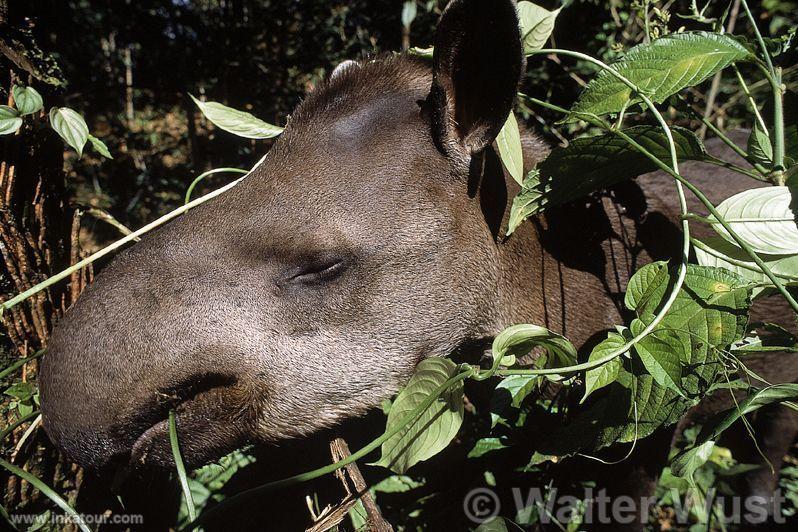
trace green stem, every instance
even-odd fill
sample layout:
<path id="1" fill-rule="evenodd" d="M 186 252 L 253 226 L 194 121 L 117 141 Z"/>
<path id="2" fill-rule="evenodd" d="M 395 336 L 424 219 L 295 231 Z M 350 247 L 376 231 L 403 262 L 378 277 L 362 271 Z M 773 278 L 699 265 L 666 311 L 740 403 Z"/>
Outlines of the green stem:
<path id="1" fill-rule="evenodd" d="M 45 483 L 37 477 L 1 458 L 0 459 L 0 465 L 11 473 L 25 480 L 37 489 L 68 514 L 76 525 L 84 532 L 92 532 L 81 517 L 67 502 Z"/>
<path id="2" fill-rule="evenodd" d="M 769 183 L 769 180 L 758 173 L 747 170 L 732 163 L 722 160 L 710 155 L 706 155 L 701 161 L 704 162 L 732 170 L 736 172 L 762 182 Z"/>
<path id="3" fill-rule="evenodd" d="M 0 433 L 0 445 L 4 441 L 6 437 L 12 433 L 15 429 L 39 415 L 40 411 L 36 410 L 22 417 L 6 428 Z"/>
<path id="4" fill-rule="evenodd" d="M 176 423 L 176 416 L 174 410 L 170 410 L 168 418 L 170 442 L 172 452 L 176 467 L 177 472 L 185 500 L 187 509 L 188 516 L 190 521 L 196 520 L 196 509 L 188 482 L 188 479 L 184 463 L 182 459 L 179 442 Z"/>
<path id="5" fill-rule="evenodd" d="M 783 184 L 783 172 L 785 168 L 784 163 L 784 145 L 785 141 L 784 132 L 783 109 L 783 88 L 781 80 L 781 70 L 774 68 L 769 52 L 760 31 L 750 10 L 746 0 L 742 0 L 742 4 L 756 37 L 764 58 L 766 67 L 766 75 L 771 85 L 773 93 L 773 116 L 774 120 L 773 125 L 773 158 L 774 168 L 780 175 L 777 179 L 777 184 Z"/>
<path id="6" fill-rule="evenodd" d="M 744 93 L 761 129 L 767 134 L 769 135 L 767 126 L 761 115 L 754 99 L 749 89 L 736 64 L 732 64 L 732 68 L 737 78 L 739 84 Z"/>
<path id="7" fill-rule="evenodd" d="M 709 120 L 698 112 L 681 96 L 680 99 L 688 112 L 695 118 L 699 120 L 723 142 L 738 155 L 747 161 L 761 174 L 766 177 L 770 172 L 767 168 L 758 163 L 751 161 L 748 153 L 736 144 Z"/>
<path id="8" fill-rule="evenodd" d="M 754 32 L 759 45 L 762 51 L 768 69 L 771 73 L 775 73 L 774 67 L 771 60 L 770 55 L 754 18 L 750 10 L 746 0 L 742 0 L 741 3 Z"/>
<path id="9" fill-rule="evenodd" d="M 26 358 L 17 361 L 2 371 L 0 371 L 0 380 L 11 374 L 26 364 L 39 357 L 43 355 L 46 351 L 46 349 L 41 349 L 30 356 Z"/>
<path id="10" fill-rule="evenodd" d="M 184 203 L 189 203 L 192 194 L 196 186 L 206 177 L 217 173 L 230 172 L 243 174 L 247 174 L 249 172 L 246 170 L 235 168 L 217 168 L 205 172 L 197 176 L 191 183 L 187 189 L 185 195 Z"/>
<path id="11" fill-rule="evenodd" d="M 750 264 L 724 255 L 714 250 L 699 240 L 695 239 L 692 239 L 692 243 L 696 248 L 700 249 L 709 254 L 724 261 L 744 269 L 757 273 L 764 273 L 759 269 L 754 267 Z M 794 282 L 798 279 L 780 274 L 773 274 L 787 282 Z M 713 219 L 712 223 L 717 223 Z M 765 286 L 771 286 L 769 283 Z"/>
<path id="12" fill-rule="evenodd" d="M 476 370 L 470 366 L 465 366 L 463 370 L 440 385 L 427 396 L 424 401 L 401 419 L 396 426 L 346 458 L 332 464 L 307 472 L 264 484 L 244 491 L 226 499 L 215 506 L 202 513 L 198 518 L 187 525 L 181 531 L 192 530 L 216 516 L 229 507 L 257 499 L 267 492 L 276 489 L 308 481 L 331 473 L 366 456 L 385 442 L 403 430 L 445 392 L 454 385 L 473 375 Z"/>
<path id="13" fill-rule="evenodd" d="M 44 281 L 39 283 L 6 301 L 0 305 L 0 314 L 39 292 L 58 282 L 126 244 L 136 239 L 142 235 L 162 225 L 183 213 L 222 194 L 235 186 L 249 175 L 249 173 L 232 182 L 184 205 L 172 211 L 104 248 Z M 253 167 L 250 173 L 264 160 L 265 155 Z"/>

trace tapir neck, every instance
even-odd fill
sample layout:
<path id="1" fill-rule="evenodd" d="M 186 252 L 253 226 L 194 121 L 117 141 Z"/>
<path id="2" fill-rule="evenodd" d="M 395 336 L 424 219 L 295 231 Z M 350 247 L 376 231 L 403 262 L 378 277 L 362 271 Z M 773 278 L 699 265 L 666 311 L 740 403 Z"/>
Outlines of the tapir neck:
<path id="1" fill-rule="evenodd" d="M 584 219 L 567 215 L 557 217 L 557 224 L 545 216 L 536 216 L 521 224 L 509 238 L 505 236 L 512 201 L 520 190 L 520 185 L 504 170 L 505 206 L 501 227 L 496 239 L 500 265 L 499 297 L 501 328 L 518 323 L 530 323 L 545 326 L 570 338 L 578 348 L 596 333 L 624 322 L 615 300 L 617 296 L 609 287 L 607 281 L 595 273 L 603 270 L 603 260 L 596 260 L 598 268 L 586 267 L 566 260 L 555 250 L 570 246 L 580 247 L 586 245 L 584 240 L 574 239 L 572 235 L 587 234 L 589 228 L 580 226 Z M 549 150 L 536 136 L 525 133 L 522 138 L 525 172 L 533 169 Z M 602 243 L 594 242 L 597 247 Z"/>

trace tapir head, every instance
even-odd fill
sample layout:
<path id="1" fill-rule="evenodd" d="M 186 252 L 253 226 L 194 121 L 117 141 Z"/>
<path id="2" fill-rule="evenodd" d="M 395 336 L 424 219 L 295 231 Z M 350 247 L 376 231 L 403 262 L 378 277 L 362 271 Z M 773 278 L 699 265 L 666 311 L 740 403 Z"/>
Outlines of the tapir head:
<path id="1" fill-rule="evenodd" d="M 118 256 L 98 277 L 56 327 L 40 373 L 43 424 L 54 443 L 79 464 L 98 468 L 120 459 L 166 465 L 170 463 L 167 411 L 176 409 L 183 451 L 189 464 L 199 465 L 250 441 L 273 441 L 310 434 L 379 405 L 405 382 L 423 357 L 446 355 L 476 339 L 492 335 L 504 325 L 499 305 L 502 281 L 494 229 L 474 191 L 474 176 L 485 166 L 483 151 L 492 143 L 507 117 L 524 65 L 514 1 L 453 0 L 438 25 L 433 62 L 402 56 L 344 66 L 297 108 L 282 135 L 260 165 L 236 187 L 148 236 Z"/>

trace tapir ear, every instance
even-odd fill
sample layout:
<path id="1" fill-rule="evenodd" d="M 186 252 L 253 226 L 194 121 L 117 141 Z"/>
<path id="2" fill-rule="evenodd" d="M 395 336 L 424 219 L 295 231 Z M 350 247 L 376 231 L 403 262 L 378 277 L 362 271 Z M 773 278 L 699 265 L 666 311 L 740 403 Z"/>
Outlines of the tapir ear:
<path id="1" fill-rule="evenodd" d="M 490 145 L 502 127 L 511 109 L 524 66 L 524 58 L 515 1 L 509 0 L 452 0 L 444 11 L 436 31 L 433 60 L 433 82 L 428 101 L 433 136 L 438 148 L 450 156 L 461 155 L 469 157 Z"/>

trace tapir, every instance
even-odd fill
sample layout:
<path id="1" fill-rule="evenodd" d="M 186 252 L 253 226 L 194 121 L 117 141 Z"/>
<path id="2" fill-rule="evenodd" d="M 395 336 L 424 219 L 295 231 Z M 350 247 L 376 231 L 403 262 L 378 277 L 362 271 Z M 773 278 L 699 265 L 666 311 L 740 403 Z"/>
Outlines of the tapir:
<path id="1" fill-rule="evenodd" d="M 177 411 L 184 457 L 189 466 L 198 466 L 249 442 L 272 442 L 308 436 L 370 411 L 399 391 L 422 359 L 483 350 L 508 325 L 533 322 L 565 335 L 585 353 L 615 325 L 629 320 L 621 304 L 627 280 L 636 269 L 652 260 L 679 259 L 682 237 L 674 182 L 663 174 L 645 176 L 602 194 L 557 208 L 524 223 L 508 238 L 506 234 L 510 205 L 520 188 L 503 168 L 494 142 L 510 112 L 525 65 L 514 1 L 452 0 L 444 12 L 436 32 L 433 61 L 403 54 L 344 64 L 300 103 L 263 161 L 239 185 L 160 228 L 118 255 L 98 276 L 56 326 L 40 374 L 43 425 L 52 442 L 77 464 L 98 469 L 121 463 L 172 465 L 167 419 L 170 408 Z M 758 184 L 747 177 L 703 164 L 685 165 L 683 172 L 715 202 Z M 795 419 L 779 413 L 774 430 L 765 434 L 764 450 L 777 465 L 795 436 Z M 544 142 L 525 129 L 522 138 L 525 171 L 533 168 L 550 150 Z M 796 363 L 757 365 L 762 375 L 779 383 L 797 379 Z M 791 322 L 789 311 L 775 303 L 768 306 L 769 318 Z M 775 480 L 768 469 L 757 488 L 767 493 Z M 690 209 L 700 213 L 700 204 L 690 197 Z M 699 236 L 712 230 L 693 223 Z"/>

